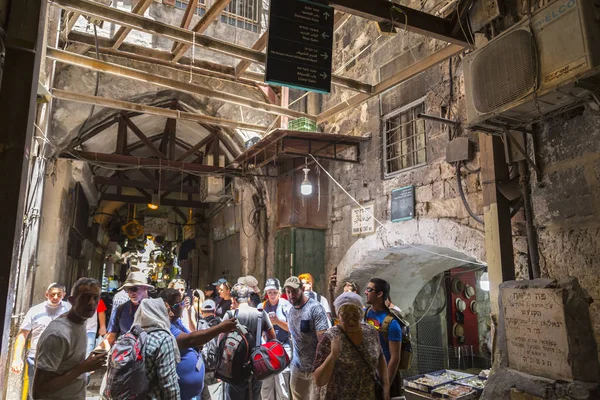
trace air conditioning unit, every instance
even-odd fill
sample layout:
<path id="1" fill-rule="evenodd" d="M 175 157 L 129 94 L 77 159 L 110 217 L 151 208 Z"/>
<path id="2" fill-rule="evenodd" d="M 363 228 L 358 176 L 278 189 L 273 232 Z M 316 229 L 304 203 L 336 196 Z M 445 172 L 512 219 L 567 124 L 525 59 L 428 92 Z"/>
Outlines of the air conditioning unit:
<path id="1" fill-rule="evenodd" d="M 593 0 L 558 0 L 537 11 L 482 47 L 465 57 L 464 69 L 468 125 L 473 128 L 492 128 L 521 125 L 538 118 L 544 114 L 564 108 L 588 96 L 590 89 L 597 90 L 600 61 L 600 25 L 598 18 L 600 9 L 594 6 Z"/>
<path id="2" fill-rule="evenodd" d="M 201 198 L 203 202 L 219 202 L 224 194 L 224 176 L 207 176 L 202 178 L 201 191 Z M 225 168 L 225 159 L 224 155 L 219 155 L 219 161 L 218 166 Z M 214 156 L 210 154 L 207 157 L 207 164 L 215 166 L 214 160 Z"/>

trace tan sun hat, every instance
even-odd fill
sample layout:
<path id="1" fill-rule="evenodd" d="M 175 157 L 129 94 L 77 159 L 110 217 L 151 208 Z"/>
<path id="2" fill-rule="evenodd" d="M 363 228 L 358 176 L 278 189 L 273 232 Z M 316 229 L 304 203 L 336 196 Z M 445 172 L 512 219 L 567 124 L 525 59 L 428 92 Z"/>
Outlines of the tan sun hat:
<path id="1" fill-rule="evenodd" d="M 154 286 L 147 283 L 147 276 L 144 272 L 135 271 L 130 273 L 124 283 L 119 289 L 120 290 L 124 289 L 128 287 L 140 286 L 149 288 L 154 290 Z"/>

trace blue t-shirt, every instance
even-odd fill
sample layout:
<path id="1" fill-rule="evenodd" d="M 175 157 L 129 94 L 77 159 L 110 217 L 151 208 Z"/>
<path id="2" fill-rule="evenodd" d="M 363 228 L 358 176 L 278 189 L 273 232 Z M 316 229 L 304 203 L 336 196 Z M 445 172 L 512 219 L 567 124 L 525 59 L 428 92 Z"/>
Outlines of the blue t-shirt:
<path id="1" fill-rule="evenodd" d="M 198 395 L 202 392 L 204 383 L 205 368 L 203 360 L 199 352 L 195 348 L 180 349 L 181 360 L 175 369 L 179 378 L 180 395 L 182 400 L 188 400 Z M 171 323 L 170 327 L 170 331 L 176 338 L 182 333 L 191 333 L 183 325 L 179 318 L 175 323 Z"/>
<path id="2" fill-rule="evenodd" d="M 388 313 L 388 310 L 375 311 L 371 309 L 367 315 L 366 322 L 372 325 L 379 331 Z M 388 341 L 393 341 L 402 342 L 402 330 L 399 322 L 394 318 L 389 325 L 387 334 L 388 338 Z M 390 357 L 389 343 L 385 339 L 383 333 L 380 331 L 379 333 L 382 350 L 387 362 L 389 363 Z"/>
<path id="3" fill-rule="evenodd" d="M 111 313 L 111 316 L 107 330 L 108 332 L 112 333 L 116 333 L 118 337 L 128 332 L 133 324 L 135 312 L 140 305 L 134 306 L 130 300 L 118 307 L 114 307 Z M 123 310 L 120 312 L 118 311 L 121 306 Z"/>

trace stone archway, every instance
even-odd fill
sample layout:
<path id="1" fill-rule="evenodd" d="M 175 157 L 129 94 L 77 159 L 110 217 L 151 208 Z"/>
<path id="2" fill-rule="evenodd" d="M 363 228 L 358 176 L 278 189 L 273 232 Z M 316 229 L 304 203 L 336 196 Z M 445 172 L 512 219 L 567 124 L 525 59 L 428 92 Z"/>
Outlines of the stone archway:
<path id="1" fill-rule="evenodd" d="M 467 265 L 471 262 L 480 263 L 485 259 L 484 234 L 480 231 L 447 219 L 423 219 L 397 223 L 389 222 L 375 234 L 357 240 L 348 250 L 337 267 L 339 281 L 349 280 L 358 283 L 362 289 L 370 278 L 376 276 L 387 280 L 392 287 L 391 294 L 394 303 L 407 313 L 412 313 L 413 302 L 423 286 L 437 275 L 452 268 Z M 476 264 L 472 267 L 481 266 Z"/>

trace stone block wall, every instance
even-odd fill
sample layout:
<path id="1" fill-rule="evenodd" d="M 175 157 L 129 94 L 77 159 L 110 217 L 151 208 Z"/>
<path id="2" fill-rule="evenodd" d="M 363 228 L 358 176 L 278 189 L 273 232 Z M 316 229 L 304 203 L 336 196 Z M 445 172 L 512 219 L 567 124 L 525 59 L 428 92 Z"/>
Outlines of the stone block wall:
<path id="1" fill-rule="evenodd" d="M 545 121 L 543 128 L 535 139 L 536 149 L 536 158 L 542 169 L 541 181 L 537 182 L 534 172 L 531 180 L 533 211 L 539 239 L 541 272 L 543 277 L 559 279 L 569 275 L 578 277 L 580 283 L 594 301 L 590 306 L 590 313 L 596 340 L 600 344 L 600 116 L 593 106 L 588 105 L 571 113 Z"/>

